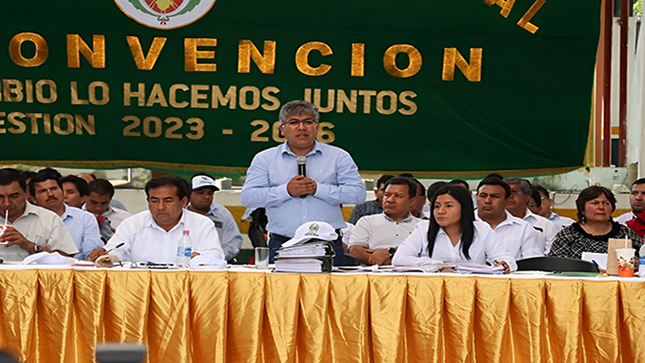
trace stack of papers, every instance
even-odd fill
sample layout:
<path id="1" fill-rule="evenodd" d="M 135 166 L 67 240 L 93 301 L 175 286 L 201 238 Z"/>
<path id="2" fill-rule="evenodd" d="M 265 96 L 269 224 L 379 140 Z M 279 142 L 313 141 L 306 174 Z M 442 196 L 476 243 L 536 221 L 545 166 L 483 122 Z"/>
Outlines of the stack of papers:
<path id="1" fill-rule="evenodd" d="M 277 251 L 278 257 L 301 257 L 306 256 L 317 257 L 321 257 L 325 256 L 329 254 L 329 243 L 325 242 L 321 243 L 313 243 L 300 245 L 292 247 L 284 248 Z"/>
<path id="2" fill-rule="evenodd" d="M 281 248 L 276 252 L 275 263 L 275 271 L 282 272 L 331 272 L 332 258 L 334 251 L 333 246 L 330 242 L 322 241 L 317 241 Z"/>
<path id="3" fill-rule="evenodd" d="M 496 266 L 492 266 L 476 264 L 459 264 L 455 266 L 455 271 L 460 274 L 470 274 L 474 273 L 481 274 L 504 274 L 504 267 L 500 265 Z"/>
<path id="4" fill-rule="evenodd" d="M 432 262 L 421 265 L 409 266 L 381 266 L 377 269 L 372 270 L 376 272 L 454 272 L 460 274 L 503 274 L 504 270 L 503 266 L 490 266 L 485 264 L 467 263 L 444 262 L 444 261 L 433 260 Z"/>
<path id="5" fill-rule="evenodd" d="M 285 259 L 276 260 L 275 267 L 276 271 L 287 272 L 323 272 L 330 267 L 326 266 L 323 260 L 312 258 L 297 258 L 291 259 L 283 258 Z"/>

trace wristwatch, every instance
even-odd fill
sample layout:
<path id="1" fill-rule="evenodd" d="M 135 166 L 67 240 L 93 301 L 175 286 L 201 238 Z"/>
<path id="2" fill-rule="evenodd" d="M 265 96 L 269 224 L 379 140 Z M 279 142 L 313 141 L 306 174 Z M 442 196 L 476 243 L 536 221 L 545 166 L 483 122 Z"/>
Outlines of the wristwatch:
<path id="1" fill-rule="evenodd" d="M 390 258 L 393 258 L 394 254 L 395 254 L 397 249 L 393 247 L 392 247 L 388 249 L 388 252 L 390 256 Z"/>
<path id="2" fill-rule="evenodd" d="M 37 253 L 41 251 L 40 245 L 35 243 L 34 244 L 34 253 Z"/>

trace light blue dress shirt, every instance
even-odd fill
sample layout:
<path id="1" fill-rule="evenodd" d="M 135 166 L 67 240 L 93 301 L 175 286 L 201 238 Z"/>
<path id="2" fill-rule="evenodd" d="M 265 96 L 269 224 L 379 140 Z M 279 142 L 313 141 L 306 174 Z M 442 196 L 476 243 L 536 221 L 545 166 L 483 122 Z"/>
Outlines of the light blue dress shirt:
<path id="1" fill-rule="evenodd" d="M 90 252 L 96 248 L 103 247 L 104 245 L 101 239 L 97 221 L 93 214 L 82 210 L 78 208 L 72 207 L 65 205 L 65 212 L 61 217 L 67 229 L 75 243 L 79 251 L 74 257 L 80 260 L 86 260 Z"/>
<path id="2" fill-rule="evenodd" d="M 218 233 L 222 250 L 223 250 L 226 261 L 230 260 L 239 254 L 243 242 L 243 238 L 233 216 L 227 208 L 222 205 L 212 202 L 210 210 L 205 216 L 212 220 Z"/>
<path id="3" fill-rule="evenodd" d="M 287 190 L 287 183 L 298 174 L 297 157 L 288 147 L 287 143 L 262 151 L 255 156 L 247 172 L 246 179 L 241 194 L 241 204 L 248 208 L 257 207 L 265 207 L 269 222 L 267 227 L 268 231 L 288 237 L 292 237 L 299 226 L 307 221 L 325 221 L 337 229 L 346 227 L 341 210 L 341 204 L 358 204 L 365 201 L 366 191 L 357 167 L 349 153 L 337 147 L 316 142 L 313 150 L 307 154 L 306 175 L 317 183 L 316 193 L 303 198 L 290 196 Z"/>

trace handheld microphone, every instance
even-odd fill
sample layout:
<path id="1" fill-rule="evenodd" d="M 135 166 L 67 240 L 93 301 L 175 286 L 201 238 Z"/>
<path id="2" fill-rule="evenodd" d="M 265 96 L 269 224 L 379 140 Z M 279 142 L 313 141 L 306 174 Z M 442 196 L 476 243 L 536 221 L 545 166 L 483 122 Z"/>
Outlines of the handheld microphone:
<path id="1" fill-rule="evenodd" d="M 296 160 L 298 167 L 298 175 L 305 176 L 306 176 L 306 157 L 304 156 L 298 156 Z M 304 198 L 307 196 L 305 195 L 301 195 L 300 198 Z"/>
<path id="2" fill-rule="evenodd" d="M 305 156 L 298 156 L 296 160 L 298 167 L 298 175 L 305 176 L 306 176 L 306 160 L 307 160 Z"/>

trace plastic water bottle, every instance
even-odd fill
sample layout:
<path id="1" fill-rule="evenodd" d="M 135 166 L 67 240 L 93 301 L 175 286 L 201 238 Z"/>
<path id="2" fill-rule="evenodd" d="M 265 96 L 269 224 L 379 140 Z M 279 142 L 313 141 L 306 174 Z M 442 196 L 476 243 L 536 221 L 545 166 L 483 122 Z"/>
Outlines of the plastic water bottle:
<path id="1" fill-rule="evenodd" d="M 189 267 L 192 251 L 192 241 L 189 230 L 183 230 L 183 234 L 178 243 L 176 259 L 176 264 L 181 267 L 185 267 L 185 268 Z"/>
<path id="2" fill-rule="evenodd" d="M 641 277 L 645 277 L 645 244 L 640 248 L 639 253 L 639 265 L 638 276 Z"/>
<path id="3" fill-rule="evenodd" d="M 612 179 L 613 185 L 612 184 L 612 189 L 615 194 L 620 193 L 622 188 L 622 185 L 620 184 L 619 171 L 618 169 L 615 169 L 614 172 Z"/>

